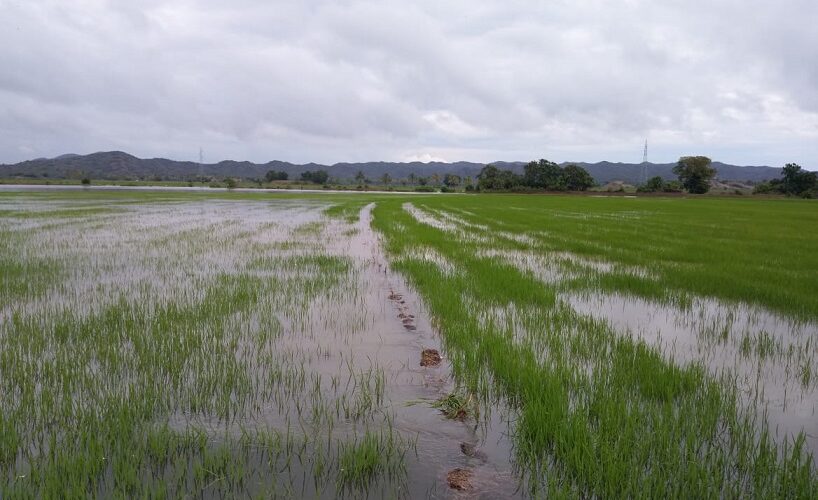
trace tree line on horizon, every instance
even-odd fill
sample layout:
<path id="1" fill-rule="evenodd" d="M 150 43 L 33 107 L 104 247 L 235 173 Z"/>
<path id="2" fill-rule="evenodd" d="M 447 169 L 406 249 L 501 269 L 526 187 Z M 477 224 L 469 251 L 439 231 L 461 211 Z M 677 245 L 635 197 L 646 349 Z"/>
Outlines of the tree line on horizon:
<path id="1" fill-rule="evenodd" d="M 549 160 L 542 159 L 527 163 L 521 176 L 509 170 L 501 170 L 490 164 L 483 168 L 478 176 L 477 191 L 584 191 L 597 185 L 592 176 L 581 166 L 574 164 L 568 164 L 563 167 Z M 660 176 L 653 177 L 637 188 L 637 192 L 680 192 L 684 189 L 693 194 L 702 194 L 709 191 L 711 181 L 718 172 L 712 166 L 712 161 L 707 156 L 686 156 L 680 158 L 672 171 L 678 176 L 679 181 L 666 181 Z"/>
<path id="2" fill-rule="evenodd" d="M 576 164 L 560 165 L 545 158 L 525 164 L 522 175 L 508 169 L 501 169 L 492 164 L 485 165 L 475 179 L 454 174 L 433 174 L 426 177 L 410 174 L 407 178 L 394 181 L 387 171 L 376 181 L 370 180 L 360 169 L 354 176 L 355 183 L 361 188 L 378 182 L 389 188 L 395 182 L 405 186 L 415 186 L 417 190 L 432 191 L 439 189 L 444 192 L 455 191 L 462 186 L 467 191 L 491 192 L 544 191 L 585 191 L 597 184 L 587 170 Z M 652 177 L 636 188 L 638 193 L 672 193 L 685 191 L 692 194 L 703 194 L 708 192 L 717 173 L 710 158 L 703 156 L 682 156 L 672 170 L 679 180 L 666 180 L 659 176 Z M 810 198 L 818 196 L 818 174 L 803 169 L 795 163 L 788 163 L 782 170 L 782 178 L 763 182 L 755 187 L 753 194 L 776 193 Z M 299 181 L 323 185 L 340 180 L 331 178 L 326 170 L 301 172 Z M 268 182 L 288 180 L 288 174 L 283 171 L 269 170 L 263 179 Z"/>
<path id="3" fill-rule="evenodd" d="M 818 173 L 805 170 L 799 165 L 794 163 L 788 163 L 783 167 L 781 179 L 775 179 L 761 183 L 754 188 L 754 194 L 782 194 L 792 196 L 798 196 L 806 198 L 818 198 Z"/>
<path id="4" fill-rule="evenodd" d="M 681 192 L 683 189 L 692 194 L 703 194 L 709 192 L 711 181 L 717 173 L 716 169 L 712 167 L 712 162 L 707 156 L 688 156 L 680 158 L 673 171 L 679 178 L 679 181 L 665 181 L 660 177 L 653 177 L 644 184 L 638 187 L 637 192 Z M 755 186 L 752 194 L 780 194 L 810 198 L 818 198 L 818 173 L 805 170 L 799 165 L 794 163 L 788 163 L 782 169 L 781 178 L 763 182 Z"/>
<path id="5" fill-rule="evenodd" d="M 508 191 L 531 190 L 556 191 L 584 191 L 596 184 L 592 176 L 583 168 L 575 164 L 569 164 L 563 167 L 549 160 L 541 159 L 537 161 L 532 161 L 525 165 L 523 174 L 519 175 L 508 169 L 502 170 L 491 164 L 485 166 L 478 175 L 476 190 L 481 191 Z"/>

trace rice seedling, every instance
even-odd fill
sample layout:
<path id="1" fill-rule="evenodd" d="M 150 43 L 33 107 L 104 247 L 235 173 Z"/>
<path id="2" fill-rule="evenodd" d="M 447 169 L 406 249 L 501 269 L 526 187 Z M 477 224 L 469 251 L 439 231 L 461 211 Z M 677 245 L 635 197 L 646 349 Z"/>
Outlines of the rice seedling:
<path id="1" fill-rule="evenodd" d="M 406 450 L 401 451 L 401 443 L 395 443 L 395 435 L 367 432 L 362 438 L 354 440 L 350 443 L 341 443 L 339 450 L 339 471 L 338 480 L 341 484 L 341 488 L 365 490 L 372 478 L 378 475 L 388 474 L 395 475 L 401 472 L 403 466 L 402 455 Z"/>

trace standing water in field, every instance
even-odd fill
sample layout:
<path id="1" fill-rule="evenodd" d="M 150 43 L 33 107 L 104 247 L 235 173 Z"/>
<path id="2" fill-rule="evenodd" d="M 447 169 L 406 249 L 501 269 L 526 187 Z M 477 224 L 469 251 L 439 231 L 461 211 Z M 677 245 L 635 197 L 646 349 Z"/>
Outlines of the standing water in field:
<path id="1" fill-rule="evenodd" d="M 529 432 L 540 456 L 548 456 L 565 436 L 561 456 L 572 464 L 572 474 L 589 474 L 586 480 L 593 484 L 601 473 L 629 471 L 633 480 L 614 480 L 603 486 L 626 497 L 633 486 L 655 481 L 649 490 L 660 496 L 670 494 L 666 487 L 685 489 L 686 481 L 670 481 L 654 468 L 657 464 L 683 478 L 692 464 L 707 470 L 708 480 L 698 484 L 702 492 L 732 490 L 735 494 L 752 496 L 753 488 L 771 493 L 780 477 L 782 492 L 794 486 L 783 470 L 802 480 L 803 492 L 813 487 L 809 478 L 814 473 L 818 451 L 817 415 L 818 381 L 814 371 L 818 353 L 818 326 L 751 306 L 668 292 L 673 300 L 650 300 L 609 290 L 618 284 L 662 284 L 658 269 L 576 254 L 563 247 L 564 234 L 536 228 L 523 234 L 506 231 L 506 223 L 440 208 L 404 201 L 393 235 L 413 230 L 429 235 L 421 245 L 409 238 L 394 237 L 408 254 L 425 255 L 429 263 L 467 261 L 477 272 L 455 284 L 471 294 L 460 293 L 468 317 L 478 320 L 472 340 L 496 335 L 494 353 L 504 344 L 515 354 L 499 360 L 497 372 L 507 377 L 506 386 L 525 383 L 507 364 L 522 351 L 531 357 L 520 363 L 543 379 L 556 379 L 553 394 L 568 386 L 573 392 L 561 400 L 547 397 L 539 420 L 560 430 L 539 434 L 540 425 L 531 425 Z M 639 441 L 618 450 L 630 425 Z M 599 457 L 621 457 L 590 473 Z M 562 411 L 574 412 L 575 418 L 557 420 L 550 417 Z M 790 462 L 779 472 L 772 467 L 776 460 Z M 604 246 L 604 239 L 593 239 L 585 247 Z M 588 220 L 591 214 L 577 213 L 570 218 Z M 616 220 L 620 218 L 596 213 L 595 218 Z M 530 401 L 540 394 L 536 389 L 526 395 Z M 656 442 L 643 438 L 655 430 Z M 472 287 L 481 279 L 489 286 Z M 491 295 L 492 289 L 503 289 L 503 294 Z M 560 426 L 577 425 L 565 431 Z"/>
<path id="2" fill-rule="evenodd" d="M 818 325 L 786 318 L 746 304 L 729 304 L 710 299 L 695 299 L 682 307 L 614 294 L 603 295 L 575 293 L 567 296 L 566 301 L 578 311 L 607 321 L 618 331 L 645 342 L 658 349 L 668 358 L 684 364 L 700 364 L 715 376 L 736 387 L 747 405 L 768 423 L 775 438 L 780 441 L 791 439 L 803 432 L 808 449 L 816 460 L 818 453 L 818 375 L 812 371 L 818 359 Z"/>
<path id="3" fill-rule="evenodd" d="M 443 351 L 422 302 L 398 275 L 391 272 L 369 225 L 372 205 L 365 207 L 354 224 L 324 216 L 325 204 L 296 201 L 194 201 L 172 198 L 147 204 L 137 198 L 81 203 L 19 198 L 4 204 L 0 225 L 5 247 L 16 260 L 3 266 L 26 270 L 18 285 L 12 272 L 0 293 L 0 338 L 3 342 L 0 463 L 3 467 L 2 496 L 31 493 L 47 496 L 54 494 L 194 495 L 208 497 L 243 495 L 315 497 L 450 497 L 449 473 L 456 468 L 467 472 L 467 493 L 490 498 L 515 496 L 517 485 L 509 466 L 510 452 L 499 410 L 479 426 L 472 416 L 449 420 L 433 404 L 454 390 L 445 358 L 421 367 L 422 353 Z"/>

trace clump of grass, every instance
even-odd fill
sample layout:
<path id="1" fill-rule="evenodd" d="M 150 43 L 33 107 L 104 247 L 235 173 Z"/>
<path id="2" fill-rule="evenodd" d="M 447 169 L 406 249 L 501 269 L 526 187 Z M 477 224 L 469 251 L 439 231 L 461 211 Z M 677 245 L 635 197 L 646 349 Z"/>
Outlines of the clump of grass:
<path id="1" fill-rule="evenodd" d="M 479 406 L 476 398 L 471 394 L 467 394 L 453 392 L 433 402 L 432 407 L 440 410 L 448 419 L 461 420 L 465 420 L 468 418 L 474 418 L 475 420 L 479 418 Z"/>

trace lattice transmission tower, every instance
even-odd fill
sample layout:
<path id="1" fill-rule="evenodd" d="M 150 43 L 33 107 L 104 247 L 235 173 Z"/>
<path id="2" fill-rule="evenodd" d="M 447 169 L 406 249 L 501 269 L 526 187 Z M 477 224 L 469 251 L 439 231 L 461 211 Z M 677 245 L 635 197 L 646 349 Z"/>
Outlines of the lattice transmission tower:
<path id="1" fill-rule="evenodd" d="M 199 183 L 200 182 L 204 182 L 203 177 L 203 151 L 201 147 L 199 149 L 198 176 Z"/>
<path id="2" fill-rule="evenodd" d="M 644 145 L 641 167 L 640 179 L 642 184 L 646 183 L 648 174 L 648 142 L 646 138 Z"/>

